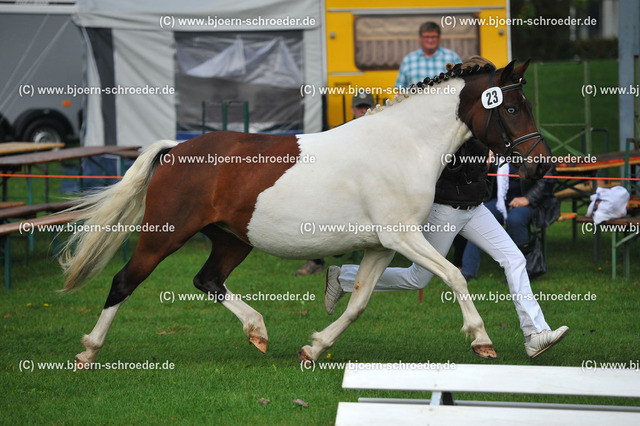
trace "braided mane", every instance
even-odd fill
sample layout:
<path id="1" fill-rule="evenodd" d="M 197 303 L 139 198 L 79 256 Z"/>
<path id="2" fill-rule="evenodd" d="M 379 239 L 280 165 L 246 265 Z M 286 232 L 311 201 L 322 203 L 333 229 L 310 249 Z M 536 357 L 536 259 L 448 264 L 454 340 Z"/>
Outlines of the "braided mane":
<path id="1" fill-rule="evenodd" d="M 452 78 L 457 78 L 477 74 L 493 72 L 496 68 L 493 64 L 485 60 L 484 65 L 480 65 L 474 60 L 456 64 L 447 64 L 447 71 L 431 78 L 427 77 L 424 80 L 410 86 L 407 90 L 408 93 L 396 94 L 392 100 L 387 99 L 384 106 L 378 104 L 375 109 L 368 110 L 366 115 L 370 115 L 379 112 L 400 102 L 406 98 L 421 91 L 426 86 L 432 86 L 435 84 L 439 84 Z M 468 63 L 474 63 L 474 65 L 463 66 Z"/>

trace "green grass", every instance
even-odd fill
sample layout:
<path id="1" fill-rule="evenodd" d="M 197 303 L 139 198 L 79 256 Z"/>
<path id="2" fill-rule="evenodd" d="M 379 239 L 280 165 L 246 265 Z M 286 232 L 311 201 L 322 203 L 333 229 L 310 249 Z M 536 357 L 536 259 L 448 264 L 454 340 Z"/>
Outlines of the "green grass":
<path id="1" fill-rule="evenodd" d="M 197 293 L 190 281 L 208 256 L 208 243 L 197 236 L 177 253 L 165 260 L 122 307 L 98 359 L 100 363 L 131 362 L 172 362 L 174 370 L 109 370 L 76 372 L 59 370 L 20 371 L 20 361 L 67 362 L 83 349 L 79 338 L 93 328 L 109 289 L 111 278 L 124 263 L 120 252 L 98 278 L 79 292 L 63 296 L 55 292 L 63 283 L 58 266 L 47 253 L 49 237 L 39 234 L 28 264 L 24 261 L 24 244 L 14 243 L 14 289 L 4 292 L 0 301 L 0 374 L 3 420 L 7 423 L 141 423 L 151 421 L 155 423 L 332 424 L 339 401 L 354 401 L 361 396 L 408 396 L 401 393 L 341 390 L 342 371 L 301 371 L 296 352 L 309 341 L 311 332 L 330 324 L 322 306 L 323 276 L 293 277 L 292 272 L 302 262 L 283 260 L 255 251 L 232 275 L 227 284 L 235 293 L 313 293 L 316 301 L 257 301 L 250 304 L 264 315 L 269 334 L 269 351 L 265 356 L 249 345 L 238 320 L 222 306 L 211 302 L 160 303 L 160 292 Z M 440 300 L 447 288 L 440 279 L 434 279 L 427 288 L 421 305 L 416 292 L 376 293 L 365 313 L 322 358 L 321 362 L 435 362 L 581 366 L 587 359 L 599 362 L 637 362 L 640 358 L 638 311 L 640 304 L 640 282 L 635 278 L 611 280 L 606 234 L 600 264 L 591 263 L 591 237 L 580 234 L 576 245 L 570 242 L 570 223 L 554 224 L 549 233 L 549 272 L 532 283 L 535 294 L 595 293 L 597 301 L 541 301 L 546 319 L 552 327 L 568 324 L 572 332 L 556 347 L 534 361 L 527 358 L 512 302 L 476 302 L 500 358 L 490 363 L 471 354 L 469 342 L 460 332 L 461 316 L 458 305 Z M 479 279 L 470 282 L 471 292 L 507 294 L 500 267 L 485 258 Z M 640 401 L 564 398 L 568 402 L 636 404 Z M 465 398 L 496 399 L 505 395 L 461 395 Z M 639 277 L 640 269 L 635 256 L 630 277 Z M 293 404 L 296 397 L 310 404 L 307 409 Z M 548 400 L 544 398 L 505 396 L 515 400 Z M 260 397 L 272 401 L 267 407 L 258 403 Z M 345 299 L 339 303 L 338 314 L 347 306 Z M 393 264 L 407 265 L 400 257 Z M 428 393 L 410 396 L 428 398 Z"/>
<path id="2" fill-rule="evenodd" d="M 199 293 L 190 282 L 208 256 L 209 243 L 201 237 L 192 238 L 181 250 L 164 261 L 123 306 L 97 359 L 101 363 L 155 362 L 175 364 L 173 370 L 111 370 L 89 371 L 48 370 L 20 371 L 22 361 L 66 363 L 84 349 L 79 338 L 92 330 L 107 296 L 112 276 L 125 264 L 120 251 L 97 279 L 80 291 L 64 296 L 57 293 L 64 279 L 50 252 L 50 236 L 36 233 L 36 250 L 26 262 L 24 240 L 13 239 L 13 288 L 0 296 L 0 381 L 2 424 L 42 423 L 69 424 L 95 423 L 327 424 L 334 423 L 338 401 L 355 401 L 361 396 L 428 398 L 430 394 L 342 390 L 342 370 L 301 371 L 296 352 L 310 341 L 310 334 L 327 326 L 335 317 L 326 317 L 322 302 L 324 276 L 292 277 L 292 273 L 303 261 L 282 260 L 256 251 L 229 277 L 228 287 L 237 294 L 262 293 L 315 294 L 315 301 L 256 301 L 249 304 L 263 314 L 269 333 L 269 352 L 263 355 L 248 343 L 239 321 L 222 306 L 211 302 L 160 303 L 160 292 Z M 633 245 L 631 278 L 610 279 L 610 235 L 602 235 L 600 263 L 591 262 L 591 236 L 579 234 L 577 244 L 572 244 L 570 223 L 556 223 L 548 230 L 549 250 L 548 273 L 531 283 L 535 294 L 596 294 L 597 301 L 540 301 L 547 321 L 554 328 L 564 324 L 571 328 L 570 334 L 556 347 L 534 360 L 528 359 L 512 302 L 475 302 L 498 353 L 498 361 L 485 361 L 471 354 L 469 342 L 459 331 L 462 324 L 459 305 L 440 301 L 446 285 L 436 277 L 425 290 L 424 302 L 419 305 L 417 291 L 375 294 L 365 314 L 321 357 L 321 362 L 391 362 L 547 365 L 581 367 L 585 361 L 638 363 L 640 353 L 638 312 L 640 307 L 640 267 L 638 263 L 638 240 Z M 543 120 L 576 121 L 583 98 L 569 85 L 575 78 L 571 64 L 545 64 L 540 73 L 545 79 Z M 470 281 L 470 292 L 508 294 L 501 268 L 485 256 L 478 280 Z M 640 401 L 596 398 L 551 398 L 532 396 L 472 394 L 456 396 L 463 399 L 512 400 L 640 405 Z M 11 178 L 10 195 L 25 196 L 25 179 Z M 35 202 L 43 202 L 43 180 L 34 179 Z M 603 77 L 615 76 L 614 62 L 603 63 Z M 53 199 L 61 199 L 55 192 L 61 181 L 51 180 Z M 349 258 L 329 258 L 328 263 L 350 262 Z M 393 265 L 407 266 L 407 261 L 397 256 Z M 308 409 L 293 403 L 294 398 L 308 402 Z M 611 114 L 598 113 L 598 118 L 611 122 Z M 338 305 L 337 314 L 343 312 L 347 298 Z M 271 401 L 266 407 L 258 402 L 261 397 Z M 592 80 L 600 75 L 593 63 Z M 133 249 L 137 236 L 133 236 L 129 246 Z M 562 72 L 554 77 L 553 66 Z M 547 82 L 554 82 L 552 93 Z"/>

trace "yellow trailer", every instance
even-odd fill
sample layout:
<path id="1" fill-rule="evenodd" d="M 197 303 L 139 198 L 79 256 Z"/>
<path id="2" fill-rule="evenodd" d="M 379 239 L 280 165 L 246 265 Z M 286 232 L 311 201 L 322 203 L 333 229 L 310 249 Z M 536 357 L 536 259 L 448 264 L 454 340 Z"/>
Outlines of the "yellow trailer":
<path id="1" fill-rule="evenodd" d="M 500 68 L 510 61 L 510 29 L 507 20 L 510 16 L 508 0 L 433 0 L 427 1 L 405 0 L 384 1 L 356 0 L 325 0 L 325 19 L 327 62 L 327 90 L 326 99 L 328 128 L 332 128 L 352 119 L 351 99 L 356 89 L 369 90 L 379 104 L 394 96 L 392 92 L 400 64 L 406 54 L 420 48 L 418 40 L 418 28 L 423 22 L 434 21 L 439 24 L 442 30 L 441 46 L 455 51 L 462 58 L 473 55 L 481 55 L 492 61 Z"/>

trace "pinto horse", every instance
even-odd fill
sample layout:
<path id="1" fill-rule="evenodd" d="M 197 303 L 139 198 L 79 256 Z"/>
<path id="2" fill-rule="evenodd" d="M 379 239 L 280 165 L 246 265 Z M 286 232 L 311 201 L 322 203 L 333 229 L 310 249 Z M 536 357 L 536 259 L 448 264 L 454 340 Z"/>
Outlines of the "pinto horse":
<path id="1" fill-rule="evenodd" d="M 125 239 L 127 232 L 105 232 L 106 225 L 142 223 L 143 230 L 131 259 L 113 278 L 111 289 L 94 330 L 81 341 L 87 349 L 75 357 L 78 363 L 94 363 L 119 307 L 163 259 L 174 252 L 199 231 L 213 242 L 210 256 L 193 280 L 197 288 L 218 300 L 239 318 L 249 339 L 259 350 L 266 353 L 268 338 L 262 315 L 228 291 L 224 281 L 254 247 L 276 256 L 295 259 L 317 258 L 357 250 L 365 250 L 346 312 L 322 331 L 314 333 L 312 346 L 304 346 L 299 353 L 300 360 L 316 360 L 365 309 L 376 282 L 396 252 L 441 277 L 455 293 L 463 313 L 463 332 L 473 337 L 472 350 L 483 358 L 497 357 L 482 320 L 468 294 L 467 284 L 461 273 L 427 242 L 417 226 L 426 223 L 432 206 L 436 182 L 444 166 L 443 156 L 454 152 L 473 135 L 497 153 L 522 157 L 521 177 L 541 178 L 548 168 L 548 149 L 536 128 L 529 104 L 522 89 L 523 76 L 529 61 L 515 68 L 513 61 L 499 71 L 489 64 L 471 67 L 458 64 L 433 79 L 428 78 L 412 87 L 412 93 L 399 95 L 372 113 L 323 133 L 295 135 L 272 135 L 212 132 L 184 142 L 160 141 L 146 149 L 118 183 L 103 191 L 86 197 L 80 206 L 86 229 L 104 229 L 98 232 L 75 233 L 67 243 L 61 262 L 66 276 L 65 293 L 100 271 Z M 371 225 L 372 232 L 300 232 L 304 224 L 349 224 Z M 271 161 L 262 165 L 250 160 L 261 154 L 265 158 L 310 158 L 314 162 Z M 182 159 L 196 156 L 224 161 L 194 163 Z M 401 224 L 416 231 L 390 232 L 388 226 Z M 173 232 L 146 232 L 161 229 L 167 223 L 174 226 Z"/>

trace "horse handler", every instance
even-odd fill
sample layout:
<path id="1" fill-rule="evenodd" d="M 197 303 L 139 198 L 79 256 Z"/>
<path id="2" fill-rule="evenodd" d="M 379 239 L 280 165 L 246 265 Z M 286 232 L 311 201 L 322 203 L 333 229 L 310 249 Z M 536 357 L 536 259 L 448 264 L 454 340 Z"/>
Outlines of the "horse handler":
<path id="1" fill-rule="evenodd" d="M 437 182 L 433 207 L 427 224 L 423 233 L 428 242 L 445 257 L 458 233 L 487 253 L 504 268 L 507 281 L 525 339 L 525 349 L 529 357 L 535 358 L 561 340 L 568 332 L 568 327 L 564 326 L 552 331 L 546 322 L 541 308 L 533 295 L 526 269 L 525 257 L 508 234 L 482 202 L 486 191 L 488 166 L 486 161 L 460 161 L 461 156 L 472 160 L 487 157 L 488 149 L 477 140 L 472 138 L 465 142 L 445 168 Z M 413 263 L 409 268 L 387 268 L 376 285 L 374 291 L 416 290 L 424 288 L 433 277 L 433 273 Z M 339 300 L 345 293 L 353 291 L 358 265 L 329 266 L 327 273 L 324 303 L 327 314 L 332 315 Z"/>

